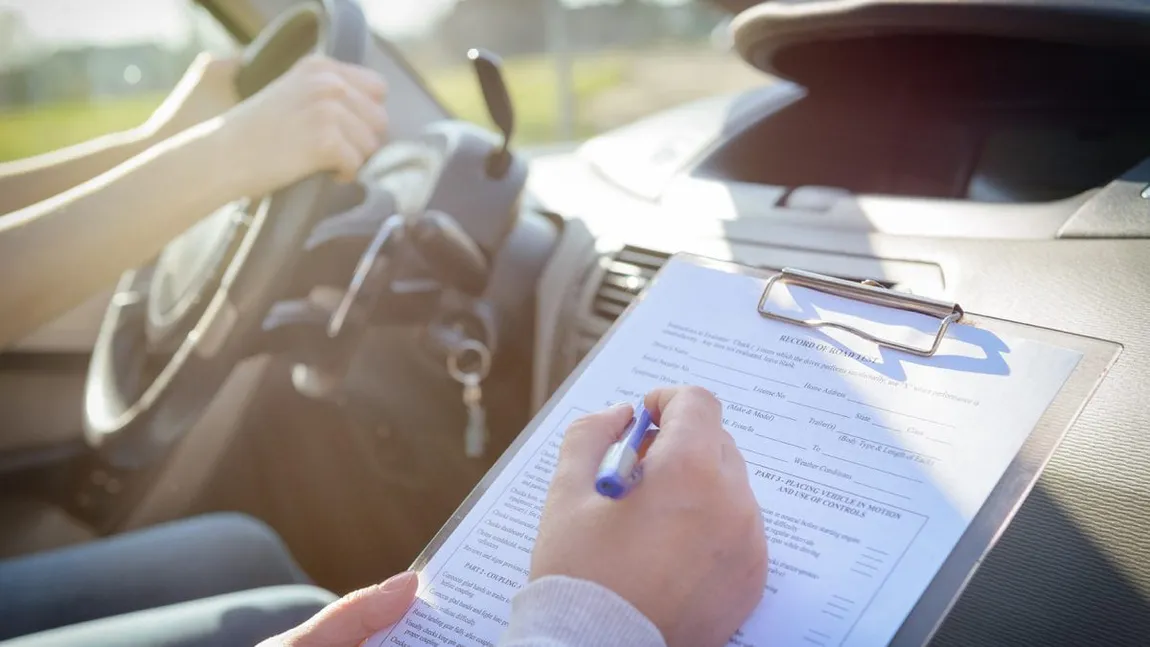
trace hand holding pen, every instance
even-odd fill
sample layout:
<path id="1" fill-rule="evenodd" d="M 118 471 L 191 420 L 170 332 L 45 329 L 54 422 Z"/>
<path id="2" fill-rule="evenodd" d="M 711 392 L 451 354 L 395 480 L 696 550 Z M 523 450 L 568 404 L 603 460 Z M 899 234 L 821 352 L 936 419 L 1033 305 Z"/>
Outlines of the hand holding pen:
<path id="1" fill-rule="evenodd" d="M 760 510 L 751 490 L 746 465 L 731 436 L 721 426 L 721 407 L 710 393 L 694 386 L 655 390 L 643 400 L 651 422 L 660 429 L 641 460 L 642 480 L 636 482 L 627 471 L 628 453 L 623 452 L 618 475 L 632 479 L 621 484 L 626 498 L 605 497 L 596 488 L 608 449 L 621 439 L 628 448 L 637 441 L 631 433 L 649 437 L 651 427 L 625 434 L 629 428 L 643 427 L 640 415 L 627 404 L 580 419 L 566 431 L 532 555 L 531 576 L 563 575 L 590 580 L 613 590 L 646 615 L 661 631 L 668 645 L 722 646 L 762 597 L 766 571 L 766 547 Z"/>

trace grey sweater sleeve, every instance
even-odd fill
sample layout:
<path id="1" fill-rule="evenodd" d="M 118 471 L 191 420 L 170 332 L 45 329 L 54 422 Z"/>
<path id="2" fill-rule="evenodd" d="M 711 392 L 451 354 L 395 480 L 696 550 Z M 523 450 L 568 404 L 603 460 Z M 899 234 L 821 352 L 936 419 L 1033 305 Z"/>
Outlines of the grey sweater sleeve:
<path id="1" fill-rule="evenodd" d="M 562 576 L 547 576 L 530 583 L 516 594 L 512 601 L 512 609 L 507 630 L 498 643 L 499 647 L 600 647 L 604 645 L 626 645 L 630 647 L 667 647 L 657 627 L 630 603 L 609 589 L 589 581 Z"/>

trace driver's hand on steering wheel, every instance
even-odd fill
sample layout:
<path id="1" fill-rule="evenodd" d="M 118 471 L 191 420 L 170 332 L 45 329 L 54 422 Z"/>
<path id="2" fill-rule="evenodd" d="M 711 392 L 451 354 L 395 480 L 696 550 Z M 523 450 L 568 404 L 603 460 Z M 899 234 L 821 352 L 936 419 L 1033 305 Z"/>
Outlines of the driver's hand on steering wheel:
<path id="1" fill-rule="evenodd" d="M 334 171 L 340 181 L 352 181 L 365 160 L 383 144 L 387 128 L 387 116 L 382 105 L 388 88 L 382 77 L 368 68 L 342 63 L 316 54 L 298 61 L 288 72 L 239 105 L 234 83 L 240 62 L 238 58 L 217 58 L 205 53 L 196 58 L 175 88 L 144 126 L 153 138 L 163 139 L 218 116 L 222 120 L 218 134 L 223 137 L 234 165 L 225 172 L 238 174 L 244 195 L 259 196 L 319 171 Z"/>
<path id="2" fill-rule="evenodd" d="M 388 122 L 383 103 L 388 89 L 381 75 L 367 68 L 313 55 L 301 59 L 290 70 L 257 93 L 224 113 L 218 133 L 223 137 L 232 165 L 221 172 L 238 174 L 246 196 L 262 195 L 320 171 L 331 171 L 342 182 L 352 181 L 363 164 L 384 142 Z"/>

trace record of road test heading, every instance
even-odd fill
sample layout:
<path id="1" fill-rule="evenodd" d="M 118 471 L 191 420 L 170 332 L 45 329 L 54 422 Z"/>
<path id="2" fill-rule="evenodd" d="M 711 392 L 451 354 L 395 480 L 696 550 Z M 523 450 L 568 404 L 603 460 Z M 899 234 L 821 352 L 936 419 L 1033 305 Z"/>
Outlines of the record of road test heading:
<path id="1" fill-rule="evenodd" d="M 961 306 L 793 270 L 771 273 L 683 254 L 674 256 L 500 459 L 415 563 L 421 577 L 418 598 L 398 624 L 368 641 L 367 645 L 492 645 L 507 626 L 511 598 L 526 581 L 536 529 L 564 431 L 575 418 L 619 401 L 636 400 L 655 387 L 692 383 L 710 389 L 723 404 L 723 423 L 743 452 L 769 540 L 770 566 L 763 599 L 730 645 L 921 645 L 929 639 L 981 560 L 1020 505 L 1063 436 L 1121 350 L 1115 343 L 964 313 Z"/>

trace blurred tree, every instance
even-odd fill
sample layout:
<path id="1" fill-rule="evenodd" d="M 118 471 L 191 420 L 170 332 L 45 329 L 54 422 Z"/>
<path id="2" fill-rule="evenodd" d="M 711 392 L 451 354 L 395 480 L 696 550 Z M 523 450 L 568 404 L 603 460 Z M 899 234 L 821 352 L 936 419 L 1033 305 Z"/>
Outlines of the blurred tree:
<path id="1" fill-rule="evenodd" d="M 23 15 L 18 10 L 0 7 L 0 108 L 26 104 L 29 100 L 29 93 L 27 75 L 23 68 L 26 60 L 31 56 L 30 38 Z"/>
<path id="2" fill-rule="evenodd" d="M 0 71 L 23 63 L 30 53 L 30 41 L 23 15 L 17 10 L 0 6 Z"/>

